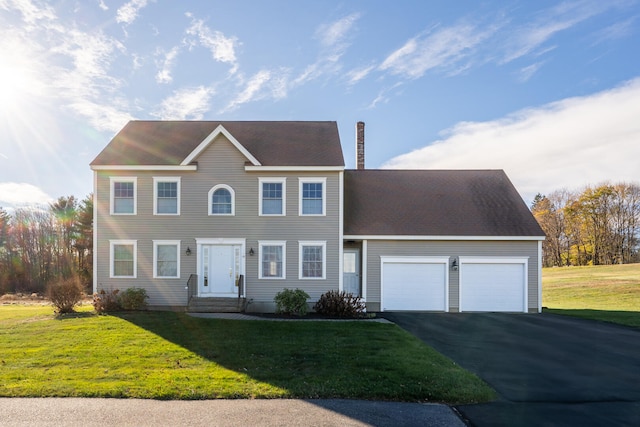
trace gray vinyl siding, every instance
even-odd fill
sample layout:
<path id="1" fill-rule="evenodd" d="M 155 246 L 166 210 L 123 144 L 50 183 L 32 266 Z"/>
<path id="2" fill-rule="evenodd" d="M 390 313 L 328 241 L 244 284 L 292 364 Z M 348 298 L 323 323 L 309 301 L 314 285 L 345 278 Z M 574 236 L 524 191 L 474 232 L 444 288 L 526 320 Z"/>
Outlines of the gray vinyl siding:
<path id="1" fill-rule="evenodd" d="M 538 241 L 402 241 L 380 240 L 367 240 L 367 290 L 366 301 L 371 310 L 379 309 L 381 294 L 381 256 L 446 256 L 450 257 L 471 256 L 502 257 L 528 257 L 528 292 L 527 299 L 529 312 L 538 312 Z M 453 271 L 449 269 L 449 310 L 453 312 L 459 311 L 459 271 Z"/>
<path id="2" fill-rule="evenodd" d="M 315 300 L 328 289 L 338 289 L 339 277 L 340 231 L 339 204 L 340 173 L 333 171 L 311 172 L 277 172 L 245 171 L 246 158 L 221 134 L 197 159 L 197 171 L 98 171 L 96 175 L 96 221 L 97 257 L 96 282 L 98 289 L 122 289 L 135 286 L 145 288 L 150 296 L 149 304 L 156 306 L 185 306 L 187 297 L 186 284 L 190 274 L 197 274 L 196 265 L 198 257 L 196 238 L 246 239 L 245 270 L 246 295 L 247 300 L 272 302 L 275 294 L 284 288 L 302 288 Z M 137 279 L 109 279 L 109 240 L 137 240 Z M 258 240 L 286 240 L 286 280 L 258 279 L 259 253 Z M 299 194 L 299 177 L 326 177 L 326 216 L 301 217 L 298 213 Z M 271 217 L 259 216 L 259 181 L 261 177 L 286 177 L 286 216 Z M 326 278 L 322 280 L 298 280 L 299 256 L 299 241 L 326 241 Z M 181 177 L 180 216 L 153 215 L 153 177 Z M 110 215 L 110 176 L 137 176 L 137 215 Z M 180 240 L 180 279 L 153 279 L 153 240 Z M 208 194 L 213 186 L 225 183 L 235 191 L 235 216 L 210 216 Z M 188 246 L 192 251 L 191 257 L 184 254 Z M 247 254 L 252 247 L 255 253 L 254 257 Z"/>

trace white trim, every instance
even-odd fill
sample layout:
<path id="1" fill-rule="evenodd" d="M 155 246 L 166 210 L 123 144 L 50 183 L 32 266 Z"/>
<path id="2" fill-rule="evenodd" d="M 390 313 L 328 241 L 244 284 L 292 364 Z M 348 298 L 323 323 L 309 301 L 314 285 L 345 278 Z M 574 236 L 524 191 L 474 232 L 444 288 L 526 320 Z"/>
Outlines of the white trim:
<path id="1" fill-rule="evenodd" d="M 345 170 L 345 166 L 259 166 L 245 165 L 245 172 L 341 172 Z"/>
<path id="2" fill-rule="evenodd" d="M 538 313 L 542 313 L 542 241 L 538 241 L 538 255 L 537 260 L 538 264 L 537 273 L 538 299 Z"/>
<path id="3" fill-rule="evenodd" d="M 326 269 L 327 265 L 326 248 L 326 241 L 298 241 L 299 245 L 299 249 L 298 253 L 299 257 L 299 280 L 326 280 Z M 322 246 L 322 254 L 323 258 L 322 263 L 322 277 L 303 277 L 303 248 L 309 246 Z"/>
<path id="4" fill-rule="evenodd" d="M 225 238 L 219 237 L 221 238 L 196 238 L 196 244 L 199 245 L 245 245 L 246 239 L 242 238 Z"/>
<path id="5" fill-rule="evenodd" d="M 242 296 L 246 296 L 246 239 L 242 238 L 225 238 L 222 237 L 218 238 L 195 238 L 196 244 L 196 271 L 198 275 L 198 293 L 200 296 L 200 281 L 202 277 L 201 273 L 202 267 L 202 245 L 228 245 L 232 246 L 237 245 L 241 246 L 240 272 L 236 272 L 245 276 L 245 292 Z"/>
<path id="6" fill-rule="evenodd" d="M 235 216 L 235 193 L 234 189 L 230 186 L 226 184 L 217 184 L 209 190 L 208 195 L 207 204 L 208 208 L 208 216 Z M 212 211 L 213 207 L 212 198 L 214 192 L 219 189 L 225 189 L 229 191 L 231 196 L 231 213 L 213 213 Z"/>
<path id="7" fill-rule="evenodd" d="M 367 297 L 367 282 L 368 274 L 367 276 L 368 264 L 367 260 L 368 252 L 368 241 L 363 239 L 362 244 L 362 256 L 361 260 L 362 278 L 361 276 L 362 284 L 362 298 L 366 303 Z"/>
<path id="8" fill-rule="evenodd" d="M 110 215 L 124 216 L 131 215 L 137 215 L 137 177 L 127 176 L 109 176 L 110 182 Z M 116 213 L 114 210 L 114 184 L 122 182 L 133 182 L 133 213 Z"/>
<path id="9" fill-rule="evenodd" d="M 93 195 L 93 228 L 92 232 L 93 236 L 93 268 L 92 272 L 93 287 L 93 292 L 94 294 L 98 292 L 97 286 L 98 284 L 98 239 L 98 207 L 97 203 L 98 197 L 98 175 L 97 171 L 93 171 L 93 186 L 94 190 Z"/>
<path id="10" fill-rule="evenodd" d="M 110 278 L 119 279 L 124 279 L 137 278 L 137 240 L 109 240 L 109 244 L 110 246 L 109 250 L 110 254 L 109 259 L 109 270 Z M 133 276 L 114 276 L 114 245 L 133 245 Z"/>
<path id="11" fill-rule="evenodd" d="M 326 216 L 327 187 L 327 177 L 298 177 L 299 184 L 298 211 L 298 215 L 308 217 L 306 216 L 317 217 Z M 318 184 L 318 183 L 322 184 L 322 214 L 303 214 L 303 185 L 306 184 Z"/>
<path id="12" fill-rule="evenodd" d="M 522 264 L 524 268 L 523 277 L 524 286 L 523 295 L 523 308 L 522 312 L 527 313 L 528 311 L 528 265 L 529 257 L 505 256 L 506 257 L 497 256 L 489 257 L 473 256 L 458 256 L 459 270 L 459 311 L 463 313 L 463 275 L 464 269 L 463 267 L 465 263 L 476 264 Z"/>
<path id="13" fill-rule="evenodd" d="M 471 241 L 542 241 L 546 238 L 543 236 L 458 236 L 444 235 L 440 236 L 428 235 L 344 235 L 343 240 L 385 240 L 390 241 L 405 240 L 436 241 L 438 240 Z"/>
<path id="14" fill-rule="evenodd" d="M 164 216 L 179 216 L 181 211 L 181 177 L 153 177 L 153 215 Z M 158 186 L 157 184 L 162 182 L 173 182 L 177 183 L 177 192 L 176 201 L 177 205 L 176 207 L 177 213 L 158 213 L 157 209 L 158 195 Z"/>
<path id="15" fill-rule="evenodd" d="M 259 196 L 258 207 L 259 209 L 258 216 L 286 216 L 286 177 L 258 177 L 259 187 L 258 192 Z M 263 183 L 278 183 L 282 185 L 282 213 L 278 214 L 264 214 L 262 210 L 263 208 Z"/>
<path id="16" fill-rule="evenodd" d="M 339 196 L 339 224 L 338 228 L 339 232 L 339 272 L 338 287 L 339 291 L 343 291 L 344 269 L 344 241 L 343 237 L 344 229 L 344 176 L 343 178 L 344 173 L 341 171 L 339 174 L 338 182 Z M 326 200 L 326 194 L 325 197 Z"/>
<path id="17" fill-rule="evenodd" d="M 445 299 L 444 304 L 444 311 L 449 313 L 449 286 L 450 288 L 449 265 L 450 257 L 446 256 L 380 256 L 380 311 L 384 311 L 384 264 L 403 263 L 428 264 L 443 264 L 444 266 L 445 278 L 444 276 L 445 286 L 444 295 Z"/>
<path id="18" fill-rule="evenodd" d="M 181 276 L 180 272 L 181 248 L 181 240 L 153 240 L 153 278 L 172 279 L 179 279 Z M 177 266 L 176 264 L 177 274 L 174 276 L 159 276 L 157 270 L 157 248 L 159 245 L 176 246 L 176 258 Z"/>
<path id="19" fill-rule="evenodd" d="M 99 165 L 95 166 L 91 166 L 91 170 L 98 171 L 104 170 L 109 171 L 195 171 L 198 169 L 196 165 L 176 166 L 178 165 Z"/>
<path id="20" fill-rule="evenodd" d="M 259 240 L 258 243 L 258 278 L 265 280 L 286 280 L 286 241 Z M 282 249 L 282 276 L 278 277 L 272 276 L 263 277 L 262 261 L 262 254 L 263 246 L 280 246 Z"/>
<path id="21" fill-rule="evenodd" d="M 225 136 L 254 166 L 260 166 L 261 164 L 246 148 L 221 125 L 218 125 L 216 129 L 207 136 L 181 163 L 181 167 L 188 165 L 203 152 L 216 137 L 221 134 Z"/>

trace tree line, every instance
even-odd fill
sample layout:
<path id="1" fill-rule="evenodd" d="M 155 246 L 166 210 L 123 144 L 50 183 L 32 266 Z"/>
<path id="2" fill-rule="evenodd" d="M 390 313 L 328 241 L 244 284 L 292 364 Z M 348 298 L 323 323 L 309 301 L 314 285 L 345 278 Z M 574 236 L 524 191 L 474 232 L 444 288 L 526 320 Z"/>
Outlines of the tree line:
<path id="1" fill-rule="evenodd" d="M 543 266 L 596 265 L 622 264 L 640 262 L 639 242 L 640 220 L 640 185 L 633 183 L 591 185 L 576 193 L 561 189 L 546 196 L 537 194 L 530 209 L 546 234 L 546 238 L 543 244 Z"/>
<path id="2" fill-rule="evenodd" d="M 47 206 L 18 208 L 12 214 L 0 206 L 0 295 L 5 293 L 28 292 L 44 293 L 49 283 L 76 277 L 90 292 L 93 273 L 92 269 L 93 257 L 93 196 L 89 195 L 79 202 L 74 196 L 61 197 Z"/>

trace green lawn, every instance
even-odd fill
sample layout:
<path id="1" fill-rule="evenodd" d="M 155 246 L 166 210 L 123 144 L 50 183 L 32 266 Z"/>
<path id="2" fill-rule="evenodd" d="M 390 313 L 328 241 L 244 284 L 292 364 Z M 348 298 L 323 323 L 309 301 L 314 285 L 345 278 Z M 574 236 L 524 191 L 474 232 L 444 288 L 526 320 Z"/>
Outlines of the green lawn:
<path id="1" fill-rule="evenodd" d="M 543 306 L 547 307 L 550 312 L 613 322 L 635 327 L 640 327 L 640 264 L 629 264 L 625 265 L 549 268 L 543 269 Z"/>
<path id="2" fill-rule="evenodd" d="M 240 321 L 192 318 L 182 313 L 162 312 L 142 312 L 103 316 L 94 315 L 88 308 L 76 315 L 56 319 L 50 307 L 24 306 L 1 306 L 0 314 L 0 396 L 87 396 L 168 399 L 250 398 L 342 398 L 459 403 L 483 402 L 494 398 L 495 394 L 486 384 L 395 325 L 363 321 L 351 322 L 296 322 Z"/>

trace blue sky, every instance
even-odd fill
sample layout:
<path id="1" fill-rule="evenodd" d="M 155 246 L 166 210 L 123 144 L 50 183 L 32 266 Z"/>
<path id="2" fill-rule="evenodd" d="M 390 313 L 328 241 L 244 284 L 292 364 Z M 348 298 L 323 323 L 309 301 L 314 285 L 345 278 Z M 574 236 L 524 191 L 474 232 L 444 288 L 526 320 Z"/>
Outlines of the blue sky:
<path id="1" fill-rule="evenodd" d="M 83 198 L 92 191 L 92 173 L 88 164 L 130 119 L 235 120 L 337 120 L 348 168 L 354 167 L 355 122 L 366 122 L 366 164 L 368 168 L 504 169 L 528 203 L 534 195 L 564 188 L 572 190 L 603 182 L 640 182 L 640 5 L 635 0 L 581 1 L 386 1 L 380 0 L 318 1 L 62 0 L 0 0 L 0 206 L 10 209 L 27 204 L 43 204 L 66 194 Z"/>

